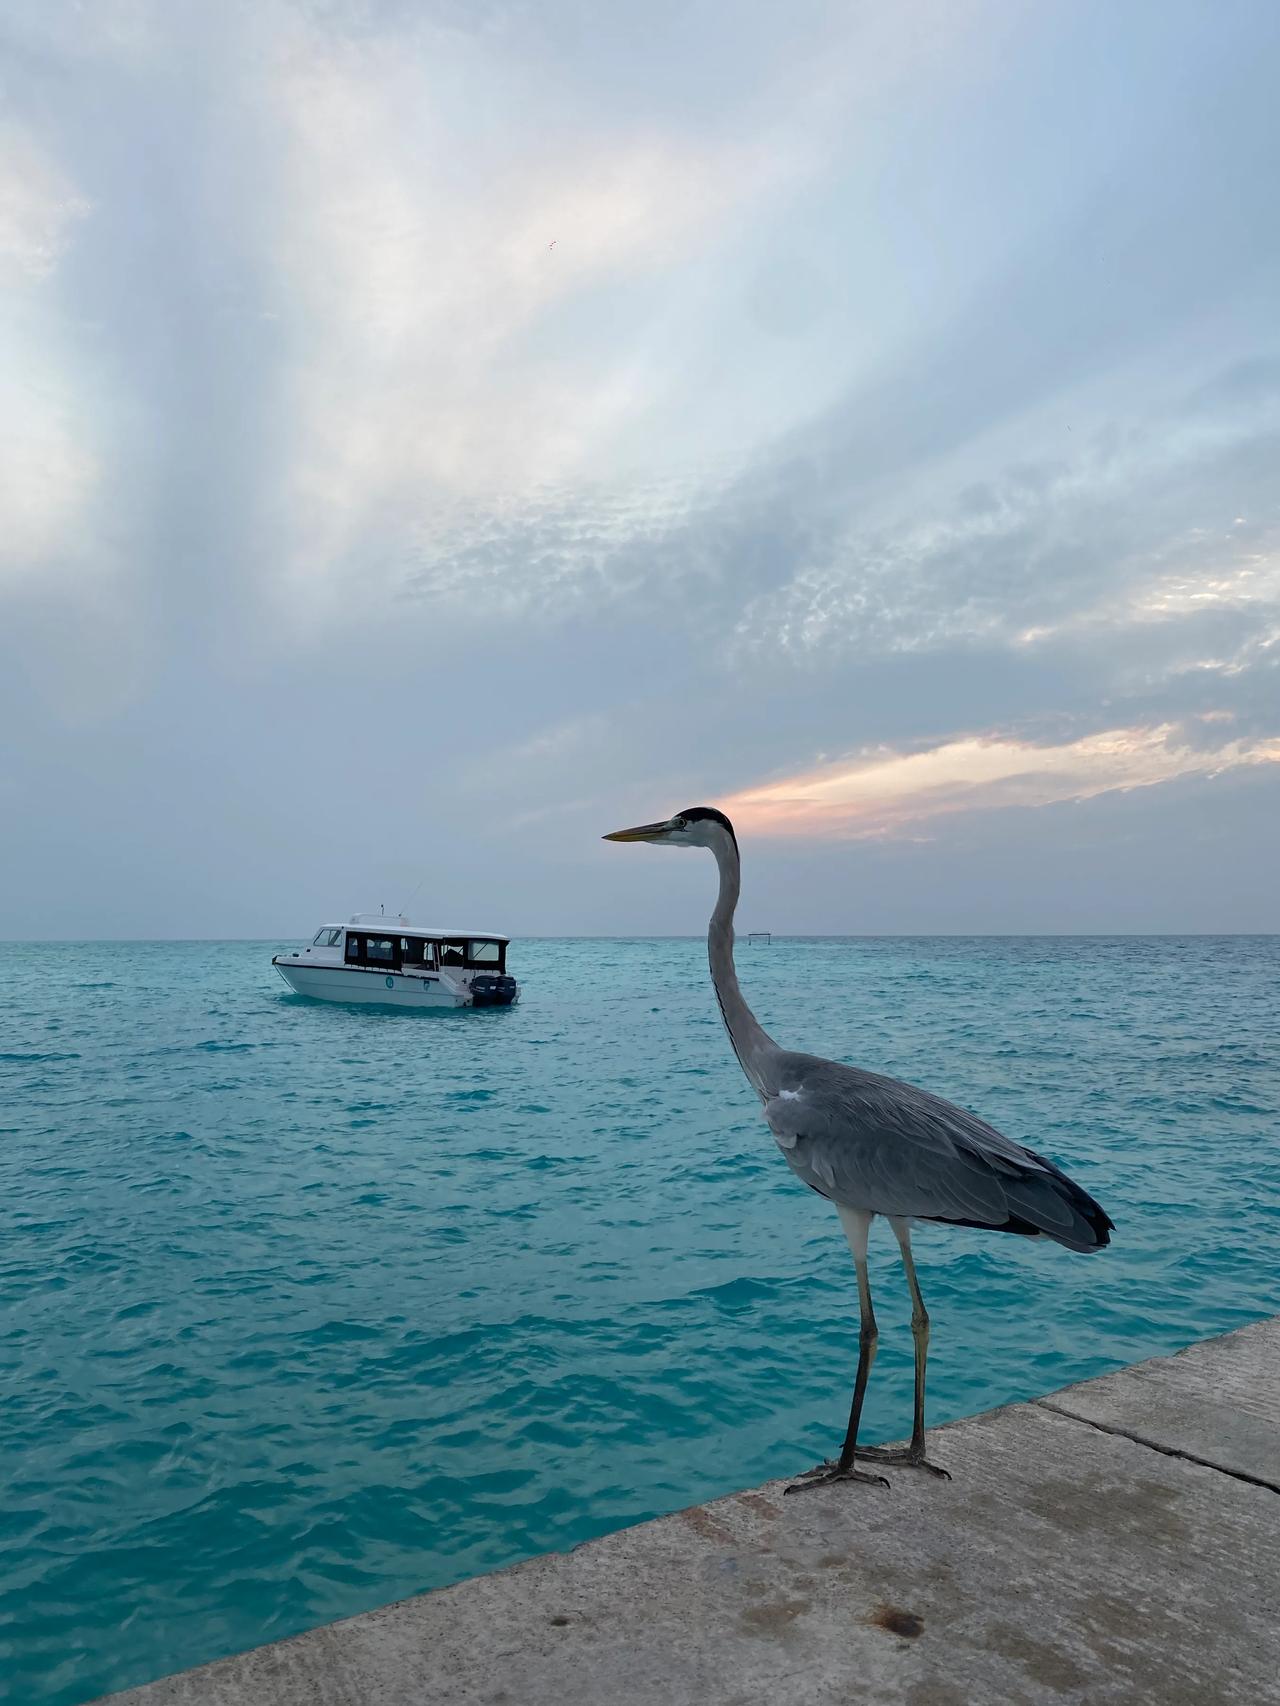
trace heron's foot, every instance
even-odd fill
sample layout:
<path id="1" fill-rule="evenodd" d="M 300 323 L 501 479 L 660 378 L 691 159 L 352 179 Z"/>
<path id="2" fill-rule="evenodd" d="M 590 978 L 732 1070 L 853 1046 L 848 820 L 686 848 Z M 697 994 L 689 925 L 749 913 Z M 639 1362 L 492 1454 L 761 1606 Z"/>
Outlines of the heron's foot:
<path id="1" fill-rule="evenodd" d="M 879 1475 L 863 1472 L 851 1467 L 844 1468 L 836 1461 L 828 1461 L 803 1474 L 784 1489 L 786 1495 L 837 1482 L 853 1482 L 890 1488 L 888 1480 Z"/>
<path id="2" fill-rule="evenodd" d="M 910 1447 L 902 1448 L 873 1447 L 856 1449 L 857 1459 L 868 1459 L 882 1464 L 923 1469 L 935 1476 L 944 1479 L 951 1479 L 950 1473 L 946 1469 L 927 1460 L 922 1449 L 918 1451 Z"/>

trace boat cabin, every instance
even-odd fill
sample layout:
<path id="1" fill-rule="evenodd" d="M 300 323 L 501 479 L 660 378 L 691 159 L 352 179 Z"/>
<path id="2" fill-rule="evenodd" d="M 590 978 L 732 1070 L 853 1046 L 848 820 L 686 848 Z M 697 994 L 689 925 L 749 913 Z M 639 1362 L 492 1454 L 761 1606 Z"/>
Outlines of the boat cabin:
<path id="1" fill-rule="evenodd" d="M 437 937 L 402 929 L 392 931 L 326 927 L 317 932 L 312 947 L 342 948 L 343 964 L 368 969 L 394 971 L 411 968 L 433 970 L 443 967 L 461 970 L 505 973 L 507 942 L 503 938 L 450 935 Z"/>

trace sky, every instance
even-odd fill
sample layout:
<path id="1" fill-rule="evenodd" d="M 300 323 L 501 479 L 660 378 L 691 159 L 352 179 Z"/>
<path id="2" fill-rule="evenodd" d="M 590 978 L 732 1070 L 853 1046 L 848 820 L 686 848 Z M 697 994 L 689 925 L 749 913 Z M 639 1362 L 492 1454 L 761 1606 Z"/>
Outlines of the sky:
<path id="1" fill-rule="evenodd" d="M 784 933 L 1278 931 L 1280 920 L 1280 9 L 1271 1 L 631 0 L 8 0 L 0 15 L 0 937 L 292 937 L 373 906 L 515 934 L 687 934 L 703 928 L 715 885 L 708 859 L 602 844 L 602 832 L 705 802 L 735 818 L 745 859 L 741 927 Z"/>

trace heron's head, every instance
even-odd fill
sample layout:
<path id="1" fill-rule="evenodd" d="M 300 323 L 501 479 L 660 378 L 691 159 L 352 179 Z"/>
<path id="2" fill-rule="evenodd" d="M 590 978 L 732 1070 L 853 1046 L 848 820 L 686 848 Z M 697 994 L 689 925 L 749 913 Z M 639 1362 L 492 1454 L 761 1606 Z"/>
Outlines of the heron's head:
<path id="1" fill-rule="evenodd" d="M 619 842 L 645 842 L 663 846 L 713 848 L 726 839 L 736 847 L 736 839 L 731 822 L 723 813 L 711 807 L 697 806 L 680 811 L 668 820 L 638 826 L 610 833 L 603 839 Z"/>

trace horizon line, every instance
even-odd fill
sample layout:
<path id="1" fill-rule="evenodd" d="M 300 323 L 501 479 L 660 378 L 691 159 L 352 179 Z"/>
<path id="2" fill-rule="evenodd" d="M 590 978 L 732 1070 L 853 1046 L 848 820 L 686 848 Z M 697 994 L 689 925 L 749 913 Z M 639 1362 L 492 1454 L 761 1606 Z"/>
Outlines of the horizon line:
<path id="1" fill-rule="evenodd" d="M 1280 937 L 1279 929 L 1233 930 L 1189 930 L 1110 931 L 1106 930 L 997 930 L 975 931 L 951 930 L 808 932 L 799 931 L 739 932 L 735 937 L 736 944 L 746 946 L 748 935 L 768 933 L 773 941 L 896 940 L 1057 940 L 1252 939 Z M 178 945 L 186 944 L 269 945 L 300 940 L 297 936 L 130 936 L 0 937 L 0 946 Z M 507 943 L 563 941 L 705 941 L 706 931 L 688 932 L 533 933 L 507 936 Z"/>

